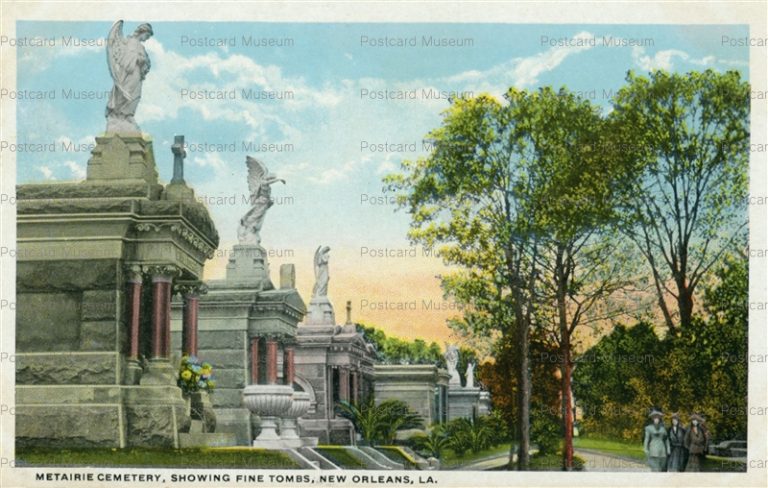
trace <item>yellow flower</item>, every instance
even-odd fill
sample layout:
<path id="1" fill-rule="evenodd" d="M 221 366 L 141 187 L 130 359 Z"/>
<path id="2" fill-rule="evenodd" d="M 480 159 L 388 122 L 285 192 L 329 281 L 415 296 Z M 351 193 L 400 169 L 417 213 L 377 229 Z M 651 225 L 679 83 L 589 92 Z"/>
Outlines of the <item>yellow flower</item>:
<path id="1" fill-rule="evenodd" d="M 181 378 L 184 380 L 189 380 L 192 376 L 192 375 L 191 371 L 187 370 L 186 370 L 181 373 Z"/>

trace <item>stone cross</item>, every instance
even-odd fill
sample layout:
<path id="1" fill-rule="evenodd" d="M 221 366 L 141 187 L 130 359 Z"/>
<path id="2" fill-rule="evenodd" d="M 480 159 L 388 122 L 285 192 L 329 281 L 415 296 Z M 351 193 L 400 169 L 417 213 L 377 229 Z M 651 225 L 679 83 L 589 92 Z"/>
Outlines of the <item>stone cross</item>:
<path id="1" fill-rule="evenodd" d="M 171 148 L 174 158 L 173 176 L 171 182 L 172 183 L 185 183 L 183 173 L 184 159 L 186 156 L 186 151 L 184 147 L 184 135 L 176 135 L 174 139 L 174 143 Z"/>

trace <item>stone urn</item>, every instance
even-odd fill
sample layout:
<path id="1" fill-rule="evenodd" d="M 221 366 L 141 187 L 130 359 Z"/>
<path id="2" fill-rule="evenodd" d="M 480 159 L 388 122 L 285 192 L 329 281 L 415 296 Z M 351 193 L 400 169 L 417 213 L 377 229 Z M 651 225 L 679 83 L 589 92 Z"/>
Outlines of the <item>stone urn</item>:
<path id="1" fill-rule="evenodd" d="M 302 443 L 297 431 L 297 419 L 306 414 L 310 407 L 310 398 L 309 393 L 294 391 L 293 393 L 291 406 L 282 416 L 282 421 L 280 429 L 281 438 L 296 447 L 300 447 Z"/>
<path id="2" fill-rule="evenodd" d="M 253 442 L 253 447 L 276 448 L 284 447 L 277 430 L 280 419 L 291 406 L 292 402 L 293 388 L 288 385 L 266 385 L 255 384 L 246 386 L 243 392 L 243 403 L 252 413 L 259 416 L 261 431 L 259 435 Z"/>

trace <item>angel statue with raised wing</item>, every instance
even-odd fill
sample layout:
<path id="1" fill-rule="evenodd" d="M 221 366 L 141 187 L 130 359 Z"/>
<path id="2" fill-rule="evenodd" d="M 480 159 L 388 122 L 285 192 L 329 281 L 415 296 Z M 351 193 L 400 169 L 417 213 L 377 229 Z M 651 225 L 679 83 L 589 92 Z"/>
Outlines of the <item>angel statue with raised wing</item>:
<path id="1" fill-rule="evenodd" d="M 446 352 L 444 353 L 444 357 L 448 371 L 451 376 L 449 383 L 452 384 L 460 384 L 460 377 L 457 369 L 459 361 L 459 350 L 457 346 L 453 344 L 446 344 Z"/>
<path id="2" fill-rule="evenodd" d="M 141 133 L 134 119 L 137 107 L 141 97 L 142 83 L 150 69 L 150 60 L 142 43 L 154 34 L 151 25 L 147 23 L 139 25 L 131 36 L 124 38 L 122 30 L 124 21 L 120 20 L 113 24 L 107 39 L 107 58 L 109 70 L 114 83 L 106 108 L 107 132 L 124 133 Z"/>
<path id="3" fill-rule="evenodd" d="M 319 297 L 326 297 L 328 292 L 329 274 L 328 266 L 330 255 L 329 256 L 330 246 L 320 246 L 316 249 L 314 260 L 315 282 L 312 294 L 312 298 Z"/>
<path id="4" fill-rule="evenodd" d="M 239 244 L 260 244 L 260 231 L 263 224 L 266 212 L 274 203 L 271 197 L 271 190 L 270 185 L 278 181 L 286 184 L 284 180 L 270 174 L 265 165 L 257 159 L 247 156 L 246 161 L 248 169 L 248 183 L 252 208 L 241 218 L 238 230 L 238 238 Z"/>

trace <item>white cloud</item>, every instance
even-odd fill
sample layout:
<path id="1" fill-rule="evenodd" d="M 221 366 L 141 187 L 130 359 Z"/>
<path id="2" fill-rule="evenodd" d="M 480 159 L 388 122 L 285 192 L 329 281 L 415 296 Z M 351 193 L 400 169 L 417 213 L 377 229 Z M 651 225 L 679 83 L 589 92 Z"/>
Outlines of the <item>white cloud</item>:
<path id="1" fill-rule="evenodd" d="M 47 166 L 41 166 L 37 169 L 43 174 L 45 180 L 53 180 L 57 179 L 53 176 L 53 171 Z"/>
<path id="2" fill-rule="evenodd" d="M 635 64 L 644 71 L 654 71 L 660 69 L 670 71 L 674 69 L 675 58 L 693 65 L 699 66 L 716 68 L 716 65 L 735 66 L 747 66 L 748 63 L 741 61 L 720 59 L 712 55 L 705 56 L 701 58 L 693 58 L 688 53 L 681 50 L 673 49 L 658 51 L 652 56 L 648 55 L 643 47 L 635 46 L 632 51 L 632 57 Z"/>
<path id="3" fill-rule="evenodd" d="M 75 179 L 81 180 L 86 178 L 87 173 L 85 168 L 80 164 L 72 160 L 68 160 L 63 163 L 71 171 L 72 175 Z"/>
<path id="4" fill-rule="evenodd" d="M 593 48 L 587 40 L 592 39 L 595 35 L 586 31 L 582 31 L 573 36 L 569 45 L 554 46 L 545 51 L 530 56 L 515 58 L 507 62 L 494 66 L 487 70 L 470 70 L 445 78 L 444 81 L 451 83 L 462 83 L 468 85 L 468 89 L 475 89 L 479 91 L 488 91 L 494 94 L 501 95 L 511 86 L 522 88 L 533 86 L 538 82 L 541 75 L 554 70 L 570 56 L 589 50 Z"/>

